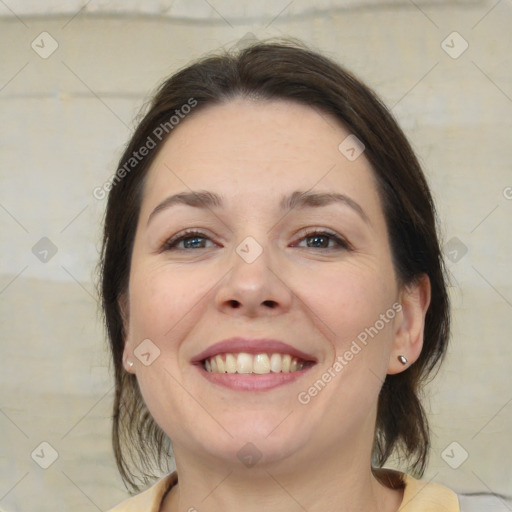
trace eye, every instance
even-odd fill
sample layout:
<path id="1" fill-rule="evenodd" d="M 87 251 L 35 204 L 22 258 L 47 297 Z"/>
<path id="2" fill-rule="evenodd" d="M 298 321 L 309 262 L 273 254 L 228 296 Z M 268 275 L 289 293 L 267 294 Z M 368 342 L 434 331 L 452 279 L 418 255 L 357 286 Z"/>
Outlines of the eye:
<path id="1" fill-rule="evenodd" d="M 301 238 L 301 241 L 311 239 L 311 243 L 307 243 L 307 248 L 329 249 L 334 250 L 338 249 L 351 250 L 352 248 L 348 242 L 335 233 L 328 230 L 315 230 L 309 231 Z M 329 242 L 334 242 L 335 246 L 329 246 Z"/>
<path id="2" fill-rule="evenodd" d="M 202 232 L 193 230 L 188 230 L 184 232 L 173 237 L 165 242 L 162 247 L 160 251 L 181 250 L 186 250 L 190 248 L 194 248 L 201 249 L 207 248 L 201 240 L 209 240 L 208 236 Z M 176 247 L 182 242 L 184 242 L 184 247 Z"/>
<path id="3" fill-rule="evenodd" d="M 308 231 L 300 240 L 300 242 L 311 239 L 311 242 L 307 244 L 307 248 L 312 248 L 332 250 L 340 249 L 347 250 L 353 249 L 348 242 L 334 232 L 325 230 L 316 230 Z M 206 241 L 211 241 L 205 233 L 191 229 L 177 235 L 166 241 L 162 246 L 161 251 L 185 250 L 190 249 L 207 249 L 205 245 Z M 334 242 L 335 246 L 329 246 L 330 242 Z M 185 244 L 181 247 L 178 247 L 181 243 Z"/>

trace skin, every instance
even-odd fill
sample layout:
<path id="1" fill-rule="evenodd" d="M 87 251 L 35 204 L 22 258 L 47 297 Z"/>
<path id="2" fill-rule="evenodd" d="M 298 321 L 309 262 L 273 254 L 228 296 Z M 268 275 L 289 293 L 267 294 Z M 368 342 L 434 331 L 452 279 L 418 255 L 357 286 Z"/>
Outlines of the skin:
<path id="1" fill-rule="evenodd" d="M 261 510 L 262 504 L 275 511 L 326 511 L 397 511 L 404 491 L 387 489 L 371 474 L 370 465 L 378 395 L 386 375 L 403 371 L 420 356 L 425 316 L 430 300 L 430 285 L 426 275 L 417 285 L 399 288 L 393 268 L 387 229 L 372 170 L 363 154 L 351 163 L 337 148 L 350 133 L 333 118 L 302 105 L 281 100 L 265 101 L 240 98 L 195 112 L 176 127 L 157 156 L 147 176 L 132 256 L 128 296 L 124 300 L 127 334 L 124 356 L 126 370 L 135 374 L 150 413 L 172 441 L 180 481 L 163 502 L 162 511 Z M 267 391 L 241 392 L 215 385 L 203 378 L 189 361 L 197 354 L 218 341 L 234 336 L 277 338 L 315 357 L 318 363 L 295 382 Z M 297 394 L 306 390 L 349 349 L 353 341 L 398 302 L 403 307 L 308 404 L 299 403 Z M 364 210 L 368 223 L 348 205 L 332 204 L 319 208 L 279 210 L 281 196 L 297 190 L 346 194 Z M 192 190 L 209 190 L 224 196 L 225 207 L 206 210 L 178 204 L 154 214 L 148 224 L 151 212 L 169 195 Z M 198 247 L 159 251 L 166 241 L 190 227 L 204 232 Z M 248 235 L 256 240 L 264 252 L 249 264 L 235 250 Z M 133 352 L 143 339 L 150 339 L 161 353 L 146 367 Z M 262 458 L 251 468 L 242 464 L 236 454 L 248 441 L 255 445 Z M 331 230 L 350 243 L 350 251 L 328 238 L 316 243 L 304 230 Z M 405 367 L 396 358 L 402 354 L 409 360 Z"/>

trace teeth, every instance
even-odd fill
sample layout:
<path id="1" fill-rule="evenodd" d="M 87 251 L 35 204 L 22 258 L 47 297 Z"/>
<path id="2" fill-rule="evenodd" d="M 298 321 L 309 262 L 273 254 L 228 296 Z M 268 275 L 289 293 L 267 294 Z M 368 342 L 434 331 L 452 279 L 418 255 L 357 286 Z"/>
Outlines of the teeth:
<path id="1" fill-rule="evenodd" d="M 224 354 L 218 354 L 205 360 L 204 365 L 206 371 L 213 373 L 265 374 L 282 372 L 286 373 L 299 371 L 304 368 L 304 362 L 288 354 L 271 353 L 273 354 L 261 353 L 255 355 L 241 352 L 237 354 L 230 353 Z"/>
<path id="2" fill-rule="evenodd" d="M 225 367 L 226 372 L 229 373 L 236 373 L 237 365 L 237 361 L 233 354 L 226 354 Z M 209 371 L 207 367 L 207 371 Z"/>
<path id="3" fill-rule="evenodd" d="M 221 373 L 225 373 L 225 364 L 220 355 L 218 355 L 215 357 L 215 361 L 217 365 L 218 372 Z M 213 367 L 212 365 L 212 369 L 213 371 Z"/>
<path id="4" fill-rule="evenodd" d="M 253 359 L 250 354 L 242 353 L 238 353 L 237 364 L 236 369 L 238 373 L 243 374 L 247 374 L 252 373 L 253 369 Z M 213 367 L 212 370 L 213 372 Z"/>
<path id="5" fill-rule="evenodd" d="M 277 373 L 281 372 L 282 366 L 282 358 L 280 354 L 272 354 L 271 358 L 270 359 L 270 367 L 271 371 Z"/>
<path id="6" fill-rule="evenodd" d="M 270 373 L 270 363 L 269 358 L 267 354 L 259 354 L 254 357 L 253 366 L 253 372 L 257 374 L 266 374 Z"/>

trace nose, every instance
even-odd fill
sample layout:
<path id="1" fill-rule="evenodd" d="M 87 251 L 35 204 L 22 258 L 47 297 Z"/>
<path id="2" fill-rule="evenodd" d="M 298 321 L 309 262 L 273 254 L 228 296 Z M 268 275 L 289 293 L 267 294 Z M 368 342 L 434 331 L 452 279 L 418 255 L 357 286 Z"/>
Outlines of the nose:
<path id="1" fill-rule="evenodd" d="M 241 243 L 233 253 L 230 263 L 232 268 L 221 281 L 217 290 L 215 298 L 216 306 L 225 313 L 254 317 L 262 315 L 278 315 L 288 311 L 292 304 L 293 294 L 289 286 L 286 282 L 286 277 L 283 268 L 278 268 L 272 264 L 269 247 L 263 249 L 262 244 L 258 244 L 255 239 L 248 238 L 245 242 Z"/>

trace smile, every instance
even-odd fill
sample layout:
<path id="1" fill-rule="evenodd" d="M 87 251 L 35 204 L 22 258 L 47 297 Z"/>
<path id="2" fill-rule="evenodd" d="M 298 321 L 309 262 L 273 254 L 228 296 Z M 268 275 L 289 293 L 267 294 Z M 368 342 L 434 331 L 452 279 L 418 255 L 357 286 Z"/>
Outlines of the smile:
<path id="1" fill-rule="evenodd" d="M 288 354 L 276 353 L 264 353 L 252 354 L 244 352 L 237 353 L 229 353 L 219 354 L 209 357 L 202 361 L 203 367 L 207 372 L 225 374 L 250 374 L 263 375 L 273 373 L 292 373 L 300 371 L 313 363 Z"/>

